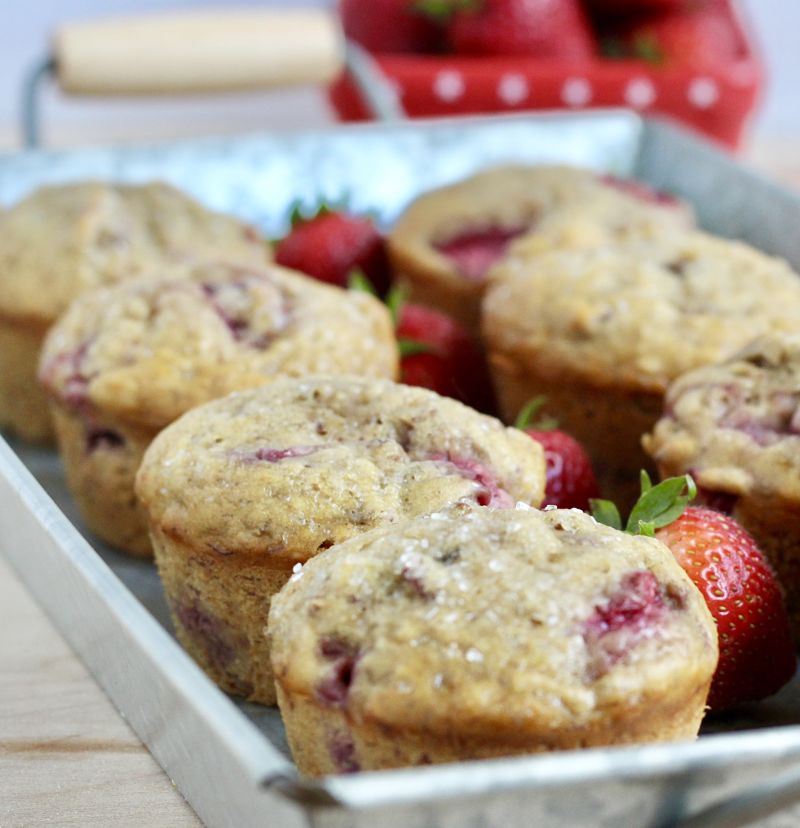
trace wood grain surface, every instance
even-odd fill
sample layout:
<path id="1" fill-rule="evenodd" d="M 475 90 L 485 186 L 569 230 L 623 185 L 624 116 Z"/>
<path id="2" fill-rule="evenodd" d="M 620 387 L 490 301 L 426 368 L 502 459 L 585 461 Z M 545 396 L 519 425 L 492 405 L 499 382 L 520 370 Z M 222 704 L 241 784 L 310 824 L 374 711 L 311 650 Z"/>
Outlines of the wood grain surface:
<path id="1" fill-rule="evenodd" d="M 0 558 L 0 827 L 9 828 L 44 825 L 65 826 L 103 826 L 132 825 L 183 828 L 201 825 L 196 816 L 95 683 L 5 562 Z"/>

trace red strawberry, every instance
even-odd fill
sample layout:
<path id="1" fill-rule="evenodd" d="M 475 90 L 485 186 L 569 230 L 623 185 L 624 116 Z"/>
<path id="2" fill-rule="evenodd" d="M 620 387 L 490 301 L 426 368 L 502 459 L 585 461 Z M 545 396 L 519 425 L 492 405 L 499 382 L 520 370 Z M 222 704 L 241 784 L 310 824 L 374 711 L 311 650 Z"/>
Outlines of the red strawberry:
<path id="1" fill-rule="evenodd" d="M 656 64 L 707 66 L 727 62 L 739 52 L 740 46 L 736 32 L 725 12 L 718 8 L 700 8 L 693 11 L 678 11 L 634 17 L 625 23 L 619 31 L 624 51 L 623 56 L 638 57 Z"/>
<path id="2" fill-rule="evenodd" d="M 698 4 L 697 0 L 587 0 L 587 5 L 590 10 L 599 14 L 616 14 L 631 13 L 654 10 L 676 10 L 696 7 Z"/>
<path id="3" fill-rule="evenodd" d="M 542 420 L 530 426 L 531 418 L 544 402 L 544 398 L 536 398 L 528 403 L 521 411 L 515 425 L 541 444 L 544 450 L 546 463 L 546 485 L 543 506 L 552 505 L 562 508 L 577 508 L 589 512 L 591 500 L 599 496 L 599 488 L 590 459 L 581 444 L 566 432 L 556 429 L 555 420 Z"/>
<path id="4" fill-rule="evenodd" d="M 656 532 L 656 537 L 666 544 L 703 594 L 717 624 L 720 647 L 720 659 L 711 688 L 708 703 L 712 710 L 726 709 L 773 694 L 791 679 L 795 670 L 795 655 L 787 616 L 778 584 L 772 571 L 750 535 L 732 518 L 706 508 L 690 507 L 676 521 Z"/>
<path id="5" fill-rule="evenodd" d="M 691 476 L 670 478 L 652 487 L 647 474 L 642 472 L 642 495 L 629 516 L 625 531 L 635 534 L 654 535 L 668 547 L 703 595 L 718 628 L 720 657 L 707 702 L 712 710 L 723 710 L 761 699 L 774 693 L 794 676 L 796 661 L 788 617 L 775 576 L 752 537 L 731 517 L 703 507 L 686 507 L 697 491 Z M 615 506 L 607 501 L 593 501 L 593 516 L 602 523 L 621 529 L 621 520 Z"/>
<path id="6" fill-rule="evenodd" d="M 318 214 L 310 218 L 294 217 L 292 228 L 288 235 L 277 244 L 275 251 L 275 261 L 279 264 L 305 273 L 321 281 L 343 287 L 347 286 L 349 274 L 355 269 L 361 270 L 381 294 L 388 289 L 390 278 L 389 266 L 383 238 L 371 218 L 348 215 L 340 211 L 333 211 L 323 208 Z"/>
<path id="7" fill-rule="evenodd" d="M 479 410 L 490 413 L 494 410 L 493 395 L 484 359 L 474 341 L 466 330 L 451 318 L 435 310 L 420 305 L 403 304 L 396 313 L 396 331 L 401 351 L 401 381 L 405 384 L 429 388 L 442 395 L 457 399 Z"/>
<path id="8" fill-rule="evenodd" d="M 470 0 L 456 4 L 447 28 L 447 37 L 453 51 L 460 54 L 485 55 L 518 55 L 565 60 L 590 60 L 596 51 L 588 20 L 577 0 Z"/>
<path id="9" fill-rule="evenodd" d="M 370 51 L 377 53 L 421 53 L 435 51 L 441 40 L 441 28 L 418 10 L 414 0 L 341 0 L 339 9 L 344 31 L 348 38 L 357 42 Z"/>

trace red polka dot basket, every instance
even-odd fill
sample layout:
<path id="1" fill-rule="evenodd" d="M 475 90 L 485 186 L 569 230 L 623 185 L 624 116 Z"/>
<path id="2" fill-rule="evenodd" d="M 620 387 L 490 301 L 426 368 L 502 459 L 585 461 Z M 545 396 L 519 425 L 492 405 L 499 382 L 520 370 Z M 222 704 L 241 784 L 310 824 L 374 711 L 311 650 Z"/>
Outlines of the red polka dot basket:
<path id="1" fill-rule="evenodd" d="M 739 147 L 749 117 L 755 108 L 764 79 L 762 64 L 732 3 L 725 0 L 724 6 L 736 30 L 740 47 L 734 59 L 697 68 L 687 66 L 653 65 L 641 60 L 610 60 L 598 58 L 587 64 L 571 65 L 558 61 L 520 58 L 413 55 L 376 55 L 379 67 L 396 86 L 406 113 L 412 118 L 550 109 L 583 109 L 593 107 L 629 107 L 642 113 L 672 116 L 731 148 Z M 330 100 L 343 121 L 364 120 L 370 116 L 355 84 L 345 75 L 330 87 Z"/>

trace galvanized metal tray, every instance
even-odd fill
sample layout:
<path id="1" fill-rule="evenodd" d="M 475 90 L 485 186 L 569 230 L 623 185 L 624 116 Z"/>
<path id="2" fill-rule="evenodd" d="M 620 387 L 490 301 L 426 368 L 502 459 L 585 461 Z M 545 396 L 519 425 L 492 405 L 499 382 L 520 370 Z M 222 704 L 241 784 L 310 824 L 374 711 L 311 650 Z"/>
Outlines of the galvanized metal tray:
<path id="1" fill-rule="evenodd" d="M 113 552 L 83 532 L 54 453 L 0 440 L 0 548 L 176 785 L 209 826 L 333 827 L 432 828 L 440 826 L 739 826 L 800 799 L 800 679 L 772 699 L 736 717 L 710 722 L 698 742 L 587 751 L 355 775 L 311 781 L 299 777 L 290 759 L 277 711 L 231 701 L 212 685 L 172 638 L 164 599 L 152 565 Z M 283 230 L 292 202 L 347 198 L 355 210 L 373 210 L 387 226 L 414 194 L 500 162 L 569 162 L 619 174 L 633 174 L 693 201 L 706 228 L 725 235 L 741 237 L 800 266 L 800 199 L 749 172 L 707 144 L 665 124 L 643 121 L 628 112 L 527 117 L 352 128 L 151 146 L 0 155 L 0 204 L 10 203 L 40 184 L 90 177 L 136 182 L 160 177 L 186 189 L 211 206 L 242 215 L 271 235 Z"/>

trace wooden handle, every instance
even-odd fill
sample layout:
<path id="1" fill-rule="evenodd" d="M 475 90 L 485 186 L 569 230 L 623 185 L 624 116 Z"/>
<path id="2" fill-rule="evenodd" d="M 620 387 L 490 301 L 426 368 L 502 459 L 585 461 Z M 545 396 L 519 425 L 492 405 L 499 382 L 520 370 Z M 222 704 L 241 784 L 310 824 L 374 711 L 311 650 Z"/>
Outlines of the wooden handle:
<path id="1" fill-rule="evenodd" d="M 100 95 L 179 94 L 231 91 L 309 83 L 328 83 L 342 70 L 344 56 L 344 39 L 335 15 L 321 10 L 283 11 L 235 11 L 178 13 L 111 19 L 67 25 L 57 32 L 54 42 L 54 54 L 58 79 L 63 90 L 71 94 Z"/>

